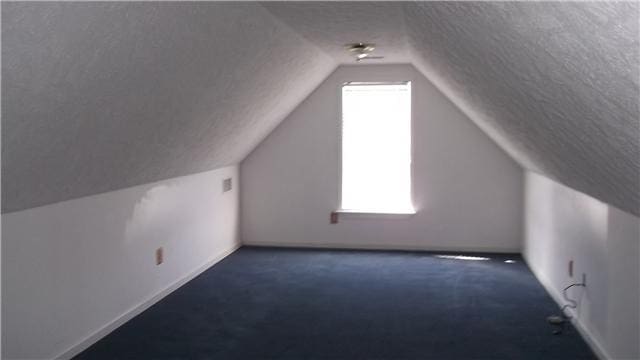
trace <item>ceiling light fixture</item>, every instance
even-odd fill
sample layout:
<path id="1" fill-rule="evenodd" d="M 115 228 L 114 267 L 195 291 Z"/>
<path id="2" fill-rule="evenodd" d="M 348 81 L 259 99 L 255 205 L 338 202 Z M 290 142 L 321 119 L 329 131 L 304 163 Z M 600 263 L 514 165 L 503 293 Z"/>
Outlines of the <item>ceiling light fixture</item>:
<path id="1" fill-rule="evenodd" d="M 371 54 L 375 48 L 375 44 L 369 43 L 354 43 L 345 45 L 348 51 L 356 58 L 356 62 L 359 62 L 363 60 L 376 59 L 382 59 L 384 56 L 371 56 Z"/>

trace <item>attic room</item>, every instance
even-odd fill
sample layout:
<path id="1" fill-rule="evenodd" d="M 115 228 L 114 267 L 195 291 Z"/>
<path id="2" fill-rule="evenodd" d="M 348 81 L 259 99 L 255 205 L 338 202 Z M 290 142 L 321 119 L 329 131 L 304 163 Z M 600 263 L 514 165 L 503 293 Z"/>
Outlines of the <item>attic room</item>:
<path id="1" fill-rule="evenodd" d="M 2 2 L 1 349 L 3 359 L 640 359 L 640 2 L 34 2 Z"/>

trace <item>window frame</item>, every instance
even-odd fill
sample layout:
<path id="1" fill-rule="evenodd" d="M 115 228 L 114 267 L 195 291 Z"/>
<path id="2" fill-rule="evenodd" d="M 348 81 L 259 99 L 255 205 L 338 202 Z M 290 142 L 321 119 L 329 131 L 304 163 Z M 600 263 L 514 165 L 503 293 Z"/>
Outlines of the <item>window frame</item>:
<path id="1" fill-rule="evenodd" d="M 338 195 L 339 207 L 335 212 L 349 216 L 353 215 L 359 218 L 377 218 L 381 217 L 393 219 L 410 217 L 418 212 L 413 202 L 413 193 L 414 195 L 413 182 L 414 169 L 413 162 L 414 155 L 413 138 L 413 113 L 414 93 L 411 79 L 401 81 L 348 81 L 341 84 L 338 91 L 339 117 L 338 125 L 339 157 L 338 161 L 339 171 Z M 410 137 L 409 195 L 410 208 L 405 211 L 377 211 L 346 209 L 342 208 L 343 202 L 343 126 L 344 121 L 343 112 L 343 87 L 352 85 L 410 85 L 410 107 L 409 111 L 410 115 L 409 123 Z"/>

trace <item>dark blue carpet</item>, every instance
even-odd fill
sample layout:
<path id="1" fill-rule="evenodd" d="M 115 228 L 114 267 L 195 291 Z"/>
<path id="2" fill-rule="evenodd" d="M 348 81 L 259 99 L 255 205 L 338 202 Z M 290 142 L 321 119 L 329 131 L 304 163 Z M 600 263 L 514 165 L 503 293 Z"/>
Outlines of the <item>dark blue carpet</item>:
<path id="1" fill-rule="evenodd" d="M 414 252 L 312 250 L 243 247 L 79 355 L 76 359 L 443 359 L 596 359 L 575 330 L 559 335 L 552 335 L 552 329 L 546 323 L 546 316 L 558 312 L 558 308 L 518 255 L 478 255 L 490 257 L 488 262 L 436 258 L 433 253 Z M 514 259 L 517 263 L 504 263 L 505 259 Z"/>

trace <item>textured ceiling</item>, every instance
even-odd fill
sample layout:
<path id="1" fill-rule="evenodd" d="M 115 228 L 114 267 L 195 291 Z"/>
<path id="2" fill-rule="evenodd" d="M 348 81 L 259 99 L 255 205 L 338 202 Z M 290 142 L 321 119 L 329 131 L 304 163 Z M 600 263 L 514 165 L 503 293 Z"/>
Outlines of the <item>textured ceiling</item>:
<path id="1" fill-rule="evenodd" d="M 531 2 L 355 2 L 271 3 L 264 4 L 267 9 L 339 62 L 354 62 L 344 53 L 344 42 L 371 41 L 378 45 L 376 52 L 386 57 L 381 62 L 412 62 L 481 128 L 524 167 L 539 172 L 629 212 L 640 215 L 640 115 L 638 106 L 639 92 L 639 3 Z"/>
<path id="2" fill-rule="evenodd" d="M 239 3 L 2 3 L 2 182 L 3 212 L 12 211 L 214 168 L 238 162 L 340 63 L 353 63 L 343 50 L 346 42 L 376 42 L 376 55 L 384 55 L 383 63 L 413 62 L 479 126 L 522 165 L 636 215 L 640 215 L 640 151 L 638 3 L 530 2 L 488 3 L 390 2 Z"/>
<path id="3" fill-rule="evenodd" d="M 567 185 L 634 214 L 640 215 L 640 115 L 638 106 L 639 96 L 639 3 L 609 2 L 588 3 L 579 2 L 437 3 L 416 3 L 406 5 L 406 25 L 415 65 L 429 77 L 482 128 L 526 168 L 545 174 Z"/>
<path id="4" fill-rule="evenodd" d="M 396 3 L 388 2 L 266 2 L 262 4 L 272 13 L 301 35 L 315 44 L 330 55 L 337 61 L 343 63 L 354 63 L 354 59 L 345 49 L 345 44 L 363 42 L 376 44 L 376 49 L 372 55 L 385 57 L 379 60 L 371 60 L 363 62 L 368 64 L 387 63 L 411 63 L 407 46 L 403 7 Z"/>
<path id="5" fill-rule="evenodd" d="M 178 3 L 4 2 L 2 10 L 2 212 L 17 210 L 197 172 L 239 162 L 336 67 L 335 61 L 276 19 L 258 3 Z"/>

